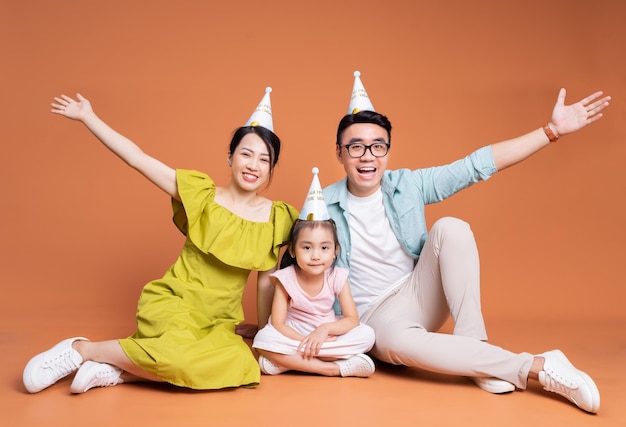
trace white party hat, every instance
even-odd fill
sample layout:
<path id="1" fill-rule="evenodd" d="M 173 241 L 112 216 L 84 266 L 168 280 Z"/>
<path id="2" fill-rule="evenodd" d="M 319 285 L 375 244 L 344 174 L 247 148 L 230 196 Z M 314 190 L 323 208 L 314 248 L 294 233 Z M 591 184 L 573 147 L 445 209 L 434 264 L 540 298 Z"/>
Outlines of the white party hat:
<path id="1" fill-rule="evenodd" d="M 360 76 L 361 73 L 358 71 L 354 71 L 354 81 L 353 88 L 348 111 L 348 114 L 355 114 L 361 111 L 370 111 L 374 112 L 375 110 L 361 81 Z"/>
<path id="2" fill-rule="evenodd" d="M 271 87 L 267 87 L 265 90 L 265 93 L 262 99 L 244 126 L 261 126 L 266 128 L 271 131 L 273 131 L 273 125 L 271 105 L 270 97 Z"/>
<path id="3" fill-rule="evenodd" d="M 300 214 L 299 219 L 302 220 L 318 221 L 329 220 L 330 218 L 324 199 L 320 182 L 318 177 L 319 169 L 315 166 L 311 171 L 314 174 L 312 182 L 303 207 Z"/>

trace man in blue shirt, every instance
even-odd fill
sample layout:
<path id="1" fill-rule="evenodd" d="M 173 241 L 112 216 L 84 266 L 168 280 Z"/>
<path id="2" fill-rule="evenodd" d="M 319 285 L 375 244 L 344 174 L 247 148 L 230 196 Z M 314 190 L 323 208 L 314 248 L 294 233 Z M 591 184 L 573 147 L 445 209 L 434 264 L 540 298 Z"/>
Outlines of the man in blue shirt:
<path id="1" fill-rule="evenodd" d="M 572 105 L 565 105 L 565 90 L 561 88 L 550 122 L 524 135 L 479 149 L 463 159 L 443 166 L 413 170 L 387 170 L 391 137 L 391 124 L 385 116 L 374 111 L 357 72 L 349 112 L 339 123 L 335 155 L 344 168 L 347 177 L 323 190 L 330 215 L 337 225 L 341 250 L 337 266 L 349 268 L 351 288 L 362 321 L 375 329 L 376 343 L 371 354 L 385 362 L 416 367 L 435 372 L 468 377 L 484 390 L 494 393 L 504 393 L 526 388 L 528 379 L 537 380 L 546 390 L 560 394 L 587 412 L 597 413 L 600 403 L 599 391 L 591 378 L 573 366 L 561 351 L 554 350 L 538 355 L 526 353 L 516 354 L 486 342 L 487 337 L 480 304 L 479 261 L 474 237 L 468 224 L 456 218 L 442 218 L 427 232 L 424 210 L 425 205 L 443 200 L 459 191 L 525 159 L 564 135 L 574 132 L 599 119 L 611 99 L 597 92 Z M 437 333 L 451 314 L 454 321 L 454 334 Z"/>

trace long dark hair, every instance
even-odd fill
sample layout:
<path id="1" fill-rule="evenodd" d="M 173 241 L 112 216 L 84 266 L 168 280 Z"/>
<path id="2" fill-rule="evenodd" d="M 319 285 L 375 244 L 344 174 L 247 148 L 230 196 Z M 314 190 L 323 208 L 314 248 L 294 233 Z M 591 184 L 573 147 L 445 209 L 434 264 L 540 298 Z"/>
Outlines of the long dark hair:
<path id="1" fill-rule="evenodd" d="M 340 249 L 336 224 L 332 219 L 326 220 L 306 220 L 296 219 L 291 229 L 287 244 L 287 248 L 281 259 L 280 266 L 280 270 L 294 264 L 294 268 L 299 268 L 296 259 L 292 252 L 294 251 L 300 234 L 303 229 L 313 229 L 318 227 L 322 227 L 331 231 L 337 253 Z M 336 257 L 331 266 L 332 269 L 335 265 Z"/>

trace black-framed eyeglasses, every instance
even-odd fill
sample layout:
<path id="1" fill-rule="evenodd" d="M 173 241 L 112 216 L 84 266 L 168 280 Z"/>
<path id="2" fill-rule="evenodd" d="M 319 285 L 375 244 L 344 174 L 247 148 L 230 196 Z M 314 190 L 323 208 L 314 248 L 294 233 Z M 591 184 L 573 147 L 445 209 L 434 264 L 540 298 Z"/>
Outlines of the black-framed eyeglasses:
<path id="1" fill-rule="evenodd" d="M 350 157 L 355 158 L 359 158 L 363 156 L 368 149 L 373 156 L 378 158 L 383 157 L 387 155 L 391 144 L 387 143 L 378 142 L 373 144 L 367 145 L 360 143 L 351 143 L 343 145 L 346 149 Z"/>

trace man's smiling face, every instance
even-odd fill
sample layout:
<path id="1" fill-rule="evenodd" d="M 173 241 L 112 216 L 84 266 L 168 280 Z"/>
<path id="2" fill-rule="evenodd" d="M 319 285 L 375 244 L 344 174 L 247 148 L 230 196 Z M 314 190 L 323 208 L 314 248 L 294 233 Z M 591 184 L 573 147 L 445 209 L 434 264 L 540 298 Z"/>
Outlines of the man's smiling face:
<path id="1" fill-rule="evenodd" d="M 372 153 L 370 149 L 366 149 L 364 155 L 358 158 L 350 157 L 346 148 L 346 144 L 362 144 L 366 146 L 379 143 L 389 144 L 389 137 L 386 129 L 375 124 L 367 123 L 355 123 L 346 128 L 343 132 L 341 139 L 341 145 L 336 146 L 336 153 L 338 160 L 343 166 L 348 179 L 348 191 L 352 194 L 358 197 L 365 197 L 370 195 L 377 191 L 381 184 L 381 180 L 388 163 L 388 154 L 382 157 L 375 157 Z"/>

